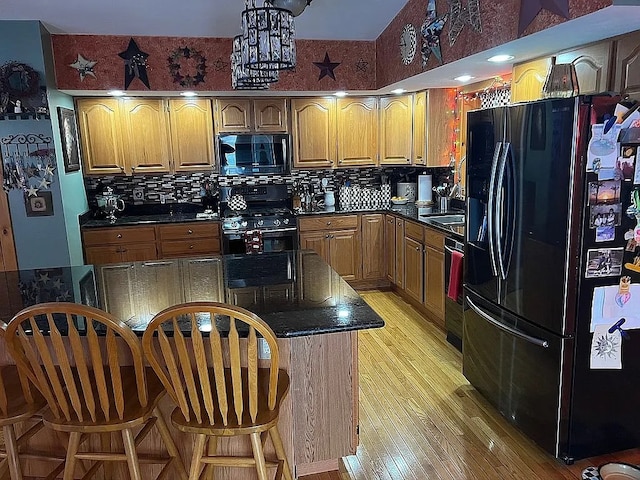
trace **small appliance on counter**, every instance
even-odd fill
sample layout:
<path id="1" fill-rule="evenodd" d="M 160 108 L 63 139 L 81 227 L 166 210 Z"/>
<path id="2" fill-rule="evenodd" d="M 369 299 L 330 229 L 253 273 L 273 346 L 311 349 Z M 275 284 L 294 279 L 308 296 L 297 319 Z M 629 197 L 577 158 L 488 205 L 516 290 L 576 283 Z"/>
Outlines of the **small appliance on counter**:
<path id="1" fill-rule="evenodd" d="M 397 182 L 397 192 L 396 196 L 402 198 L 406 198 L 408 202 L 415 202 L 417 198 L 417 188 L 416 183 L 406 182 Z"/>
<path id="2" fill-rule="evenodd" d="M 114 212 L 122 212 L 125 207 L 124 201 L 121 199 L 121 195 L 115 193 L 111 187 L 107 187 L 102 194 L 96 194 L 96 201 L 99 208 L 106 214 L 107 218 L 111 223 L 115 223 L 117 219 Z"/>

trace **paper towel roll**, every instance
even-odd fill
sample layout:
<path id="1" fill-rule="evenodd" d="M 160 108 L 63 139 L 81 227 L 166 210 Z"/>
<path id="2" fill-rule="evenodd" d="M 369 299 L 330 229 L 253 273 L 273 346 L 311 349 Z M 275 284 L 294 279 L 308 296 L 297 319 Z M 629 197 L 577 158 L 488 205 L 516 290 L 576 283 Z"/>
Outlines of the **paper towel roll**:
<path id="1" fill-rule="evenodd" d="M 425 202 L 432 202 L 433 197 L 432 196 L 432 175 L 418 175 L 418 201 Z"/>

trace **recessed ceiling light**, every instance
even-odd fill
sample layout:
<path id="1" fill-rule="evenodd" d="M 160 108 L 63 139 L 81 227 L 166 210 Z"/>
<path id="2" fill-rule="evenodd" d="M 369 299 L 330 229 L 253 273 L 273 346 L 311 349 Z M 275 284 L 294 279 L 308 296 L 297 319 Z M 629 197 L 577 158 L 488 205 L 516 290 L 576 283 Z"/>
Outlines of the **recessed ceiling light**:
<path id="1" fill-rule="evenodd" d="M 464 75 L 460 76 L 453 79 L 460 82 L 466 82 L 474 78 L 476 78 L 475 77 L 468 75 Z"/>
<path id="2" fill-rule="evenodd" d="M 348 95 L 349 94 L 345 91 L 336 91 L 334 95 L 338 97 L 344 97 Z"/>
<path id="3" fill-rule="evenodd" d="M 123 96 L 125 93 L 123 91 L 119 90 L 111 90 L 107 92 L 109 95 L 116 96 Z"/>
<path id="4" fill-rule="evenodd" d="M 391 91 L 392 94 L 401 94 L 406 92 L 406 90 L 402 88 L 398 88 Z"/>
<path id="5" fill-rule="evenodd" d="M 499 63 L 509 61 L 514 59 L 514 55 L 503 54 L 499 54 L 501 55 L 496 55 L 489 58 L 488 59 L 489 62 Z"/>
<path id="6" fill-rule="evenodd" d="M 180 95 L 186 97 L 193 97 L 199 95 L 195 92 L 191 91 L 183 91 L 185 92 L 181 92 Z"/>

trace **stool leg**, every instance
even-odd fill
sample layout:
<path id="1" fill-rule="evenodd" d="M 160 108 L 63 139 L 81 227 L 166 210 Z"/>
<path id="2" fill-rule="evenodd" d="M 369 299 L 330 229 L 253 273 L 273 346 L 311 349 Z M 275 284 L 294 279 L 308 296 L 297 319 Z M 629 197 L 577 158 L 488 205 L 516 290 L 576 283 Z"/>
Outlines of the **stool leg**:
<path id="1" fill-rule="evenodd" d="M 289 464 L 286 455 L 280 434 L 278 429 L 276 425 L 269 430 L 269 434 L 275 449 L 278 460 L 283 461 L 284 465 L 284 476 L 286 480 L 293 480 L 293 478 Z"/>
<path id="2" fill-rule="evenodd" d="M 81 433 L 77 432 L 71 432 L 68 445 L 67 450 L 63 480 L 73 480 L 74 475 L 74 471 L 76 460 L 75 456 L 78 450 L 81 438 Z"/>
<path id="3" fill-rule="evenodd" d="M 259 480 L 268 480 L 265 459 L 261 441 L 260 433 L 255 433 L 251 433 L 250 436 L 253 449 L 253 453 L 256 464 L 256 469 L 258 476 Z"/>
<path id="4" fill-rule="evenodd" d="M 199 476 L 201 459 L 203 457 L 205 444 L 206 444 L 207 436 L 203 434 L 197 434 L 194 445 L 192 459 L 190 469 L 189 480 L 198 480 Z"/>
<path id="5" fill-rule="evenodd" d="M 10 474 L 12 480 L 23 480 L 22 472 L 18 456 L 18 449 L 14 426 L 12 425 L 7 425 L 3 427 L 3 431 L 8 463 Z"/>
<path id="6" fill-rule="evenodd" d="M 101 449 L 103 452 L 107 452 L 112 453 L 111 442 L 111 433 L 100 433 L 100 439 Z M 113 472 L 113 467 L 112 462 L 107 461 L 103 462 L 104 476 L 105 480 L 112 480 Z"/>
<path id="7" fill-rule="evenodd" d="M 166 448 L 172 460 L 181 480 L 188 480 L 188 476 L 178 450 L 165 421 L 161 411 L 158 406 L 154 410 L 154 415 L 156 418 L 156 426 L 162 438 Z"/>
<path id="8" fill-rule="evenodd" d="M 207 451 L 208 456 L 214 456 L 217 451 L 217 437 L 211 435 L 208 440 L 208 453 Z M 205 468 L 206 472 L 205 480 L 214 480 L 214 464 L 207 464 Z"/>
<path id="9" fill-rule="evenodd" d="M 137 451 L 136 453 L 135 439 L 131 430 L 132 429 L 123 429 L 122 434 L 123 442 L 130 474 L 130 480 L 142 480 L 138 458 Z"/>

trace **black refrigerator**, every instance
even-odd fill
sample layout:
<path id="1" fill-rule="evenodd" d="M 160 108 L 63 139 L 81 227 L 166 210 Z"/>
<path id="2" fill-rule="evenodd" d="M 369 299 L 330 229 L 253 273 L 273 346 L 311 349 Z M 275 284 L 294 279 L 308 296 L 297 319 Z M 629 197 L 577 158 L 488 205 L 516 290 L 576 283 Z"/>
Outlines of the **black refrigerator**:
<path id="1" fill-rule="evenodd" d="M 618 284 L 622 275 L 630 275 L 635 283 L 640 282 L 640 273 L 622 271 L 619 275 L 596 276 L 584 274 L 594 264 L 593 252 L 604 248 L 622 252 L 626 261 L 638 253 L 625 251 L 625 234 L 637 222 L 626 215 L 634 180 L 619 180 L 616 226 L 608 230 L 611 236 L 597 239 L 590 207 L 590 190 L 599 180 L 598 173 L 589 171 L 587 150 L 592 124 L 603 122 L 605 113 L 612 113 L 618 99 L 605 96 L 554 99 L 470 112 L 468 116 L 467 147 L 467 222 L 465 235 L 463 369 L 464 375 L 507 419 L 547 451 L 569 463 L 576 459 L 640 446 L 640 336 L 632 329 L 622 343 L 622 370 L 591 370 L 590 364 L 592 333 L 590 329 L 594 288 Z"/>

